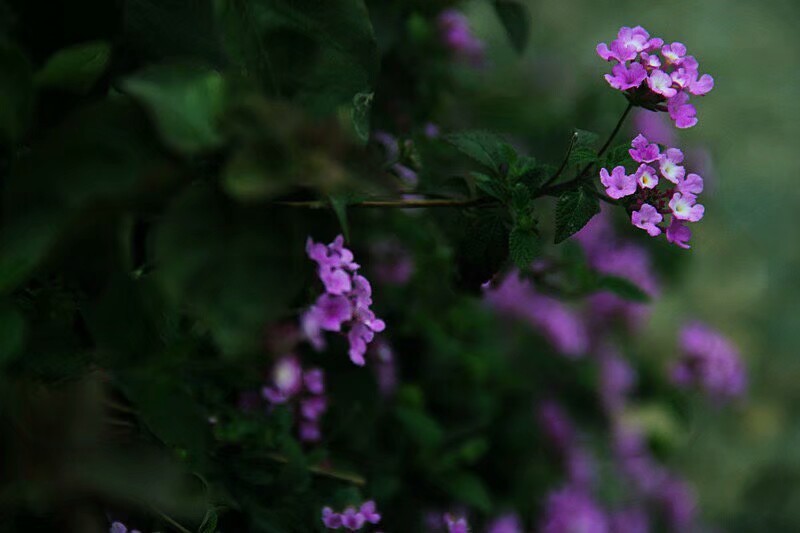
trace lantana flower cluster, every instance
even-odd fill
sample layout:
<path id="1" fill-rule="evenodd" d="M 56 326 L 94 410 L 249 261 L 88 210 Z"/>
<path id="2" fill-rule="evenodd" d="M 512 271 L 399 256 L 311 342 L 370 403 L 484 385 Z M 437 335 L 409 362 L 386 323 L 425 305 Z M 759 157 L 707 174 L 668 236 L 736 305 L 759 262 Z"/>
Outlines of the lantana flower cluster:
<path id="1" fill-rule="evenodd" d="M 674 365 L 671 372 L 673 382 L 682 387 L 696 386 L 716 401 L 724 401 L 740 396 L 745 392 L 747 381 L 745 368 L 737 348 L 726 338 L 702 323 L 692 322 L 684 327 L 680 337 L 681 357 Z"/>
<path id="2" fill-rule="evenodd" d="M 350 346 L 349 355 L 352 362 L 362 367 L 365 363 L 364 355 L 368 345 L 374 338 L 375 334 L 385 329 L 385 322 L 377 318 L 370 308 L 372 301 L 372 289 L 369 281 L 358 273 L 360 266 L 355 262 L 353 253 L 345 247 L 343 235 L 338 235 L 331 244 L 316 243 L 309 236 L 306 246 L 307 255 L 318 264 L 317 273 L 325 288 L 325 293 L 320 296 L 312 307 L 301 316 L 301 326 L 306 337 L 315 349 L 320 350 L 324 348 L 325 344 L 322 332 L 326 331 L 346 333 Z"/>
<path id="3" fill-rule="evenodd" d="M 697 222 L 703 218 L 705 210 L 704 206 L 697 203 L 698 195 L 703 192 L 704 182 L 700 175 L 688 172 L 682 164 L 684 159 L 683 151 L 676 148 L 666 148 L 662 153 L 659 145 L 650 142 L 640 133 L 631 143 L 630 156 L 639 166 L 633 174 L 628 174 L 624 166 L 618 165 L 610 172 L 605 168 L 600 169 L 600 179 L 609 197 L 616 200 L 623 200 L 631 214 L 631 221 L 634 226 L 644 230 L 651 236 L 655 237 L 665 232 L 668 241 L 682 248 L 690 248 L 688 242 L 691 237 L 691 230 L 685 225 L 690 222 Z M 671 216 L 671 221 L 667 225 L 665 216 Z"/>
<path id="4" fill-rule="evenodd" d="M 142 533 L 138 530 L 129 530 L 126 525 L 120 522 L 113 522 L 109 530 L 109 533 Z"/>
<path id="5" fill-rule="evenodd" d="M 263 387 L 261 393 L 263 398 L 273 406 L 282 405 L 292 403 L 297 409 L 299 416 L 298 424 L 300 440 L 307 442 L 318 442 L 321 438 L 320 421 L 327 408 L 328 403 L 325 395 L 324 372 L 318 368 L 312 368 L 304 371 L 298 358 L 292 355 L 282 357 L 276 362 L 271 373 L 271 383 Z"/>
<path id="6" fill-rule="evenodd" d="M 606 74 L 605 78 L 611 87 L 622 91 L 631 103 L 655 111 L 667 111 L 677 128 L 689 128 L 697 124 L 696 109 L 689 101 L 690 95 L 699 96 L 705 95 L 713 89 L 714 79 L 708 74 L 699 75 L 699 62 L 688 53 L 685 45 L 679 42 L 667 44 L 660 38 L 651 38 L 649 33 L 641 26 L 620 28 L 617 38 L 610 45 L 601 42 L 597 46 L 597 52 L 604 60 L 614 63 L 611 74 Z"/>
<path id="7" fill-rule="evenodd" d="M 341 528 L 352 531 L 357 531 L 369 524 L 377 524 L 381 521 L 381 516 L 378 512 L 374 501 L 370 500 L 363 503 L 357 508 L 353 506 L 348 506 L 340 513 L 335 512 L 332 508 L 327 506 L 322 509 L 322 521 L 325 527 L 329 529 L 336 530 Z"/>

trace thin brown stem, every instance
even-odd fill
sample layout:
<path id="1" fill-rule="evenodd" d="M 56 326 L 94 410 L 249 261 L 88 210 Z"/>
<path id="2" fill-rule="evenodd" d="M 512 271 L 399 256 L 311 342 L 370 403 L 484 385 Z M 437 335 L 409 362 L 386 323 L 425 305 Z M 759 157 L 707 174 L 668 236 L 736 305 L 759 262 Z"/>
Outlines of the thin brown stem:
<path id="1" fill-rule="evenodd" d="M 347 208 L 399 208 L 406 209 L 440 207 L 473 207 L 493 203 L 492 200 L 484 198 L 476 198 L 474 199 L 411 199 L 389 200 L 366 200 L 349 204 Z M 309 201 L 277 201 L 272 203 L 275 205 L 289 207 L 317 209 L 321 209 L 330 207 L 330 203 L 322 200 L 313 200 Z"/>

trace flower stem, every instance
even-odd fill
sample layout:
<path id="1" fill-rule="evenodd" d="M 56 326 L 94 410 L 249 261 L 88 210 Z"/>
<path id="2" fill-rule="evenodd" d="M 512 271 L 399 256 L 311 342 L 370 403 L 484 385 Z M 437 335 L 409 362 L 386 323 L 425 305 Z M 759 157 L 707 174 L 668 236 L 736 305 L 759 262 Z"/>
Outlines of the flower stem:
<path id="1" fill-rule="evenodd" d="M 554 196 L 570 189 L 585 179 L 589 171 L 596 162 L 590 162 L 582 169 L 574 179 L 557 185 L 546 186 L 539 190 L 538 197 L 545 196 Z M 620 130 L 623 124 L 633 107 L 633 103 L 629 103 L 606 141 L 598 152 L 598 159 L 604 154 L 609 147 Z"/>

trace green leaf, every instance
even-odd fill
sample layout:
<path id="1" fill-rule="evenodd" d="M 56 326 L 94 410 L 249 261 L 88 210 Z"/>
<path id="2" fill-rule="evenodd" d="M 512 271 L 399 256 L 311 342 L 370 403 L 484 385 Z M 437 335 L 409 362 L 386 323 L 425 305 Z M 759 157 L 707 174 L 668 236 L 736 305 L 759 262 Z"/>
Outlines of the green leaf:
<path id="1" fill-rule="evenodd" d="M 628 151 L 631 145 L 626 143 L 618 145 L 610 149 L 605 155 L 603 159 L 603 167 L 607 168 L 609 171 L 615 167 L 620 165 L 625 166 L 630 166 L 634 163 Z"/>
<path id="2" fill-rule="evenodd" d="M 106 41 L 94 41 L 72 46 L 60 50 L 50 57 L 43 67 L 36 73 L 35 80 L 37 87 L 44 88 L 54 88 L 81 94 L 88 92 L 95 84 L 107 69 L 111 56 L 111 46 Z"/>
<path id="3" fill-rule="evenodd" d="M 179 65 L 150 67 L 126 79 L 123 83 L 123 89 L 142 104 L 149 112 L 164 142 L 177 151 L 192 154 L 217 148 L 222 144 L 223 138 L 218 129 L 217 124 L 225 104 L 225 80 L 219 72 L 198 65 L 181 64 Z"/>
<path id="4" fill-rule="evenodd" d="M 511 165 L 508 176 L 511 183 L 520 181 L 530 186 L 533 181 L 537 179 L 540 174 L 538 171 L 538 165 L 534 157 L 526 156 L 518 156 Z"/>
<path id="5" fill-rule="evenodd" d="M 217 526 L 218 522 L 218 514 L 212 509 L 206 512 L 206 515 L 203 521 L 198 530 L 198 533 L 216 533 Z"/>
<path id="6" fill-rule="evenodd" d="M 34 107 L 33 75 L 30 63 L 20 50 L 8 44 L 0 44 L 0 142 L 15 143 L 19 141 L 27 131 L 33 115 Z"/>
<path id="7" fill-rule="evenodd" d="M 617 276 L 604 275 L 599 277 L 597 281 L 597 290 L 607 290 L 624 299 L 629 301 L 641 303 L 647 303 L 651 301 L 650 296 L 638 286 L 626 278 Z"/>
<path id="8" fill-rule="evenodd" d="M 597 144 L 599 140 L 599 136 L 593 132 L 577 129 L 574 132 L 574 140 L 571 151 L 568 158 L 568 165 L 583 166 L 597 161 Z"/>
<path id="9" fill-rule="evenodd" d="M 225 355 L 238 355 L 261 346 L 264 324 L 289 312 L 289 305 L 302 289 L 304 268 L 308 265 L 302 249 L 307 233 L 303 225 L 306 215 L 290 211 L 235 204 L 206 184 L 190 188 L 170 206 L 155 233 L 155 275 L 169 302 L 178 310 L 188 312 L 201 328 L 207 328 Z"/>
<path id="10" fill-rule="evenodd" d="M 471 159 L 492 170 L 496 175 L 501 175 L 505 164 L 509 166 L 514 162 L 509 160 L 509 147 L 513 154 L 513 148 L 501 137 L 496 134 L 487 131 L 475 130 L 445 136 L 445 140 Z"/>
<path id="11" fill-rule="evenodd" d="M 351 120 L 357 137 L 364 144 L 368 143 L 370 132 L 370 118 L 371 108 L 374 97 L 374 92 L 360 92 L 354 96 L 350 112 L 351 116 Z"/>
<path id="12" fill-rule="evenodd" d="M 472 507 L 484 513 L 490 513 L 492 506 L 491 497 L 486 487 L 481 479 L 474 474 L 467 472 L 456 472 L 446 476 L 443 481 L 444 487 L 453 501 L 461 502 L 465 505 Z"/>
<path id="13" fill-rule="evenodd" d="M 350 241 L 349 227 L 347 215 L 347 208 L 351 200 L 349 195 L 345 194 L 337 194 L 335 195 L 330 195 L 329 200 L 332 208 L 338 220 L 346 241 Z"/>
<path id="14" fill-rule="evenodd" d="M 562 194 L 557 201 L 556 210 L 556 216 L 555 243 L 557 244 L 565 240 L 585 226 L 593 216 L 600 212 L 599 201 L 593 193 L 592 185 L 586 184 Z"/>
<path id="15" fill-rule="evenodd" d="M 511 259 L 518 268 L 523 269 L 528 268 L 535 258 L 539 250 L 540 244 L 538 234 L 532 229 L 525 229 L 515 225 L 509 235 L 509 254 Z"/>
<path id="16" fill-rule="evenodd" d="M 495 0 L 494 5 L 495 10 L 506 31 L 511 42 L 517 52 L 523 54 L 528 42 L 530 33 L 530 13 L 526 6 L 517 0 Z"/>
<path id="17" fill-rule="evenodd" d="M 505 202 L 508 192 L 504 180 L 486 175 L 482 173 L 474 172 L 471 175 L 475 181 L 476 187 L 489 196 Z"/>

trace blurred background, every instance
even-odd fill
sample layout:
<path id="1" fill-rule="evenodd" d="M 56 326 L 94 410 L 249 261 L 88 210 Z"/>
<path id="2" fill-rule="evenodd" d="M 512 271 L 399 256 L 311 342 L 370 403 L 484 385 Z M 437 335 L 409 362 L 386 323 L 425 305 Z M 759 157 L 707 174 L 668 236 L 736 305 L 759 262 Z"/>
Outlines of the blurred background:
<path id="1" fill-rule="evenodd" d="M 682 282 L 674 285 L 657 304 L 652 323 L 643 341 L 655 358 L 668 355 L 676 327 L 687 314 L 710 321 L 738 342 L 751 371 L 750 400 L 737 412 L 710 409 L 696 415 L 683 445 L 680 460 L 687 476 L 698 485 L 703 512 L 732 531 L 799 531 L 800 527 L 800 424 L 797 408 L 800 374 L 800 243 L 795 228 L 800 196 L 800 158 L 796 157 L 800 131 L 800 61 L 797 54 L 800 37 L 795 30 L 800 4 L 791 1 L 679 0 L 663 4 L 631 1 L 564 0 L 556 2 L 529 2 L 533 18 L 532 40 L 523 60 L 514 59 L 494 13 L 484 5 L 474 4 L 470 13 L 478 34 L 490 41 L 489 56 L 503 72 L 482 118 L 499 126 L 520 117 L 520 123 L 541 124 L 541 132 L 517 131 L 521 137 L 556 140 L 568 138 L 563 117 L 573 115 L 575 127 L 601 132 L 609 132 L 625 103 L 601 78 L 608 66 L 591 52 L 598 42 L 610 42 L 619 26 L 642 25 L 653 34 L 684 43 L 700 62 L 701 71 L 713 74 L 716 83 L 712 94 L 697 103 L 699 124 L 690 130 L 677 130 L 679 145 L 707 159 L 709 191 L 706 215 L 686 264 Z M 516 101 L 526 90 L 532 95 L 529 109 L 503 108 L 503 100 Z M 582 123 L 586 116 L 598 117 L 598 122 Z"/>

